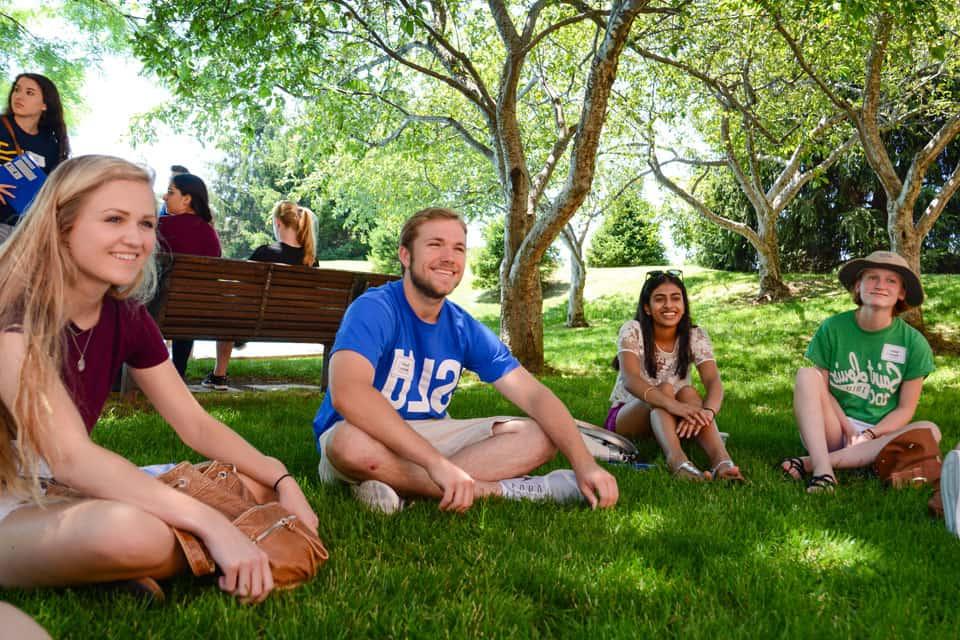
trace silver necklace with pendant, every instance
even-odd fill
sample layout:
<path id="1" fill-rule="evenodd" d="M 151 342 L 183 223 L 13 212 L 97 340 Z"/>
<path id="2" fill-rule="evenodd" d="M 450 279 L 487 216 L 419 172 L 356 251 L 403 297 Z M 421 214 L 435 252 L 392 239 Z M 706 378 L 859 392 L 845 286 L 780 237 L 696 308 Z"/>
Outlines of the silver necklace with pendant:
<path id="1" fill-rule="evenodd" d="M 73 329 L 68 327 L 71 338 L 76 348 L 80 353 L 80 356 L 76 363 L 76 366 L 79 373 L 83 373 L 86 367 L 85 354 L 90 344 L 95 327 L 95 326 L 91 328 L 85 344 L 82 350 L 80 348 L 76 338 L 76 333 L 74 333 Z"/>

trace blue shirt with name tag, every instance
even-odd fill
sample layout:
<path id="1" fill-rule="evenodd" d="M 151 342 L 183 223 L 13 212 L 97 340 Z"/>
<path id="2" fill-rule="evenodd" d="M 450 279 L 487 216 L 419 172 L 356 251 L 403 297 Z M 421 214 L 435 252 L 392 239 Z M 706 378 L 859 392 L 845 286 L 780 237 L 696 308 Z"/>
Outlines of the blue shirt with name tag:
<path id="1" fill-rule="evenodd" d="M 474 371 L 483 382 L 494 382 L 519 366 L 518 362 L 496 335 L 453 302 L 445 299 L 436 324 L 426 323 L 416 316 L 405 297 L 402 279 L 369 290 L 352 303 L 345 315 L 331 353 L 343 350 L 356 352 L 368 360 L 375 368 L 374 385 L 405 420 L 439 419 L 445 417 L 463 368 Z M 313 428 L 317 437 L 343 418 L 332 406 L 332 395 L 329 389 L 314 419 Z"/>

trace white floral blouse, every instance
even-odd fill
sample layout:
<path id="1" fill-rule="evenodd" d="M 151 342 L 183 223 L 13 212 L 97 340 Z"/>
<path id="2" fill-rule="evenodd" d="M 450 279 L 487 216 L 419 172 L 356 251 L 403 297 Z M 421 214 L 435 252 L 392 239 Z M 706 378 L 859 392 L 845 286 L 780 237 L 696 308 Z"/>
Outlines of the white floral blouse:
<path id="1" fill-rule="evenodd" d="M 705 330 L 700 327 L 693 327 L 691 331 L 690 346 L 693 358 L 685 378 L 681 379 L 676 375 L 677 347 L 675 342 L 673 351 L 668 352 L 656 347 L 657 376 L 651 379 L 644 365 L 642 369 L 642 377 L 648 384 L 657 385 L 669 382 L 678 390 L 691 384 L 691 372 L 694 367 L 708 361 L 715 360 L 710 340 Z M 629 320 L 621 326 L 617 340 L 617 353 L 628 352 L 637 355 L 643 364 L 644 358 L 644 348 L 640 325 L 637 320 Z M 620 369 L 610 399 L 612 405 L 623 404 L 632 400 L 641 400 L 626 390 L 623 371 Z"/>

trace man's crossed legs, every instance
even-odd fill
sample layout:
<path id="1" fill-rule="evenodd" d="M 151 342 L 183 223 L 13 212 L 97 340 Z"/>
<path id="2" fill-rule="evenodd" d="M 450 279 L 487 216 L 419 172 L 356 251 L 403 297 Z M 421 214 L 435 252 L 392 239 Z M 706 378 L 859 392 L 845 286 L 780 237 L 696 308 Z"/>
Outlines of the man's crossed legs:
<path id="1" fill-rule="evenodd" d="M 461 468 L 475 480 L 474 497 L 500 496 L 513 499 L 552 500 L 559 502 L 583 499 L 571 470 L 560 470 L 541 477 L 519 477 L 552 459 L 558 450 L 535 421 L 507 416 L 482 418 L 409 421 L 410 426 L 451 462 Z M 422 466 L 402 458 L 362 430 L 344 421 L 339 421 L 319 438 L 321 454 L 319 474 L 323 482 L 341 481 L 350 484 L 356 497 L 376 510 L 392 513 L 403 508 L 402 496 L 421 496 L 440 498 L 445 494 Z"/>

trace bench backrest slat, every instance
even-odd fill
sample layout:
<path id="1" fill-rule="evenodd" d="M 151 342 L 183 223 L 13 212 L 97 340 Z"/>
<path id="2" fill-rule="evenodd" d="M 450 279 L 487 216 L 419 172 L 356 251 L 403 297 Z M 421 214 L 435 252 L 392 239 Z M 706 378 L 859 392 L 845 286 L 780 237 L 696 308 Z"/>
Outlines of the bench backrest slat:
<path id="1" fill-rule="evenodd" d="M 311 342 L 331 345 L 344 313 L 352 300 L 370 286 L 378 286 L 397 278 L 389 275 L 185 255 L 165 256 L 163 288 L 150 308 L 164 336 L 173 339 L 232 339 L 267 341 Z"/>

